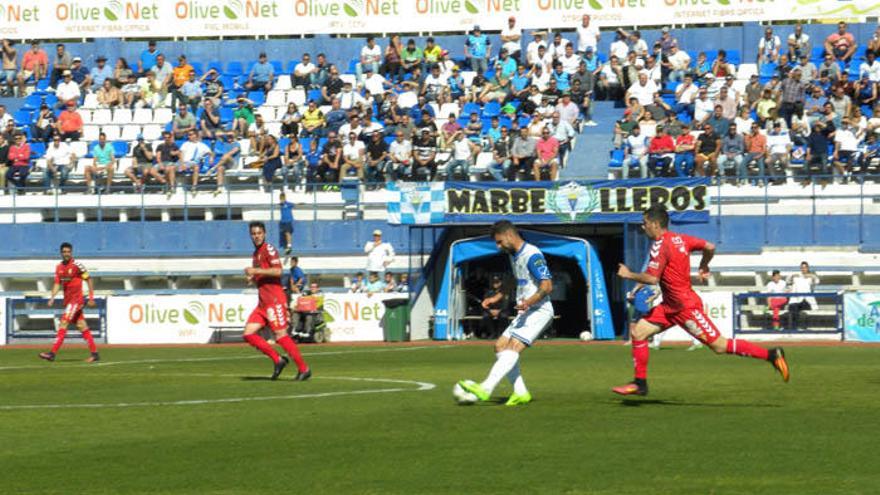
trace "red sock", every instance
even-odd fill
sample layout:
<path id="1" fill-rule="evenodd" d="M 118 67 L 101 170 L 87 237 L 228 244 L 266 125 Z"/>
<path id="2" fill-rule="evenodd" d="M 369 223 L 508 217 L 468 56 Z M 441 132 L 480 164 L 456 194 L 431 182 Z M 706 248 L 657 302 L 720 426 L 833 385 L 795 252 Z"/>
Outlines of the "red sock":
<path id="1" fill-rule="evenodd" d="M 635 373 L 634 377 L 637 379 L 647 379 L 647 368 L 649 357 L 649 349 L 647 340 L 632 340 L 632 351 Z"/>
<path id="2" fill-rule="evenodd" d="M 87 328 L 83 330 L 82 329 L 81 333 L 84 340 L 86 340 L 90 353 L 96 353 L 97 351 L 96 345 L 94 341 L 93 337 L 89 329 Z"/>
<path id="3" fill-rule="evenodd" d="M 740 356 L 757 358 L 758 359 L 767 360 L 769 353 L 767 349 L 742 339 L 734 339 L 732 338 L 727 340 L 727 347 L 726 352 L 729 354 L 735 354 Z"/>
<path id="4" fill-rule="evenodd" d="M 59 328 L 56 334 L 56 338 L 54 343 L 51 349 L 51 353 L 55 354 L 59 350 L 62 345 L 64 341 L 66 336 L 67 328 Z"/>
<path id="5" fill-rule="evenodd" d="M 308 366 L 303 359 L 296 343 L 287 334 L 276 341 L 294 361 L 296 364 L 300 372 L 308 371 Z"/>
<path id="6" fill-rule="evenodd" d="M 244 340 L 264 354 L 272 359 L 274 363 L 278 363 L 280 360 L 280 356 L 268 343 L 268 342 L 257 334 L 251 334 L 247 335 L 244 335 Z"/>

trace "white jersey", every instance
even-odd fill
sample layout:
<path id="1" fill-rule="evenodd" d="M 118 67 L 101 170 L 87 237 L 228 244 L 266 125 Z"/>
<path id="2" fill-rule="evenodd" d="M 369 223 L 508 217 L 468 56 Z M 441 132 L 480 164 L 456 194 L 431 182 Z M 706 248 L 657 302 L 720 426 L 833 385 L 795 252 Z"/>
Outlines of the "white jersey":
<path id="1" fill-rule="evenodd" d="M 518 252 L 510 257 L 517 283 L 516 298 L 518 302 L 530 297 L 538 292 L 541 281 L 552 279 L 546 260 L 542 252 L 535 246 L 525 242 Z M 552 305 L 548 294 L 540 301 L 529 309 L 552 311 Z"/>

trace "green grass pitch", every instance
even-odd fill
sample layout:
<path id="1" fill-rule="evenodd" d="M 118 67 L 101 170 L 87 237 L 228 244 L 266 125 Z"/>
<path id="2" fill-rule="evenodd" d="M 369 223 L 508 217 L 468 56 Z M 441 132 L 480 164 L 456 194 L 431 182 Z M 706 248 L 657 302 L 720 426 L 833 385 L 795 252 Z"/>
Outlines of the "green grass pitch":
<path id="1" fill-rule="evenodd" d="M 458 407 L 451 398 L 451 388 L 458 378 L 483 379 L 494 358 L 490 345 L 367 346 L 304 346 L 304 351 L 316 374 L 310 382 L 296 383 L 289 368 L 278 382 L 270 382 L 271 362 L 246 346 L 190 348 L 106 348 L 99 366 L 82 364 L 87 354 L 83 348 L 64 348 L 55 364 L 39 361 L 35 349 L 0 349 L 0 494 L 181 494 L 328 493 L 419 494 L 423 493 L 680 494 L 867 494 L 880 492 L 880 469 L 876 466 L 880 410 L 880 347 L 788 347 L 793 378 L 785 385 L 767 362 L 673 348 L 650 354 L 651 396 L 624 401 L 608 391 L 631 377 L 630 349 L 617 344 L 539 345 L 523 353 L 522 370 L 535 402 L 511 409 L 498 402 Z M 505 398 L 510 389 L 505 381 L 494 396 Z"/>

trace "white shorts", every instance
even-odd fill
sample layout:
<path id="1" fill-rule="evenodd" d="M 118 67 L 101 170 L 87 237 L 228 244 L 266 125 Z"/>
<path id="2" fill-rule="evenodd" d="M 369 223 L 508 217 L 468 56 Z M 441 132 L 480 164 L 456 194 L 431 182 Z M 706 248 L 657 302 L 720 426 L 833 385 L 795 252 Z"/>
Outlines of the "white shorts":
<path id="1" fill-rule="evenodd" d="M 507 329 L 503 332 L 502 336 L 518 340 L 527 346 L 531 346 L 533 342 L 543 333 L 553 320 L 553 310 L 551 305 L 547 304 L 546 306 L 520 313 L 513 319 Z"/>

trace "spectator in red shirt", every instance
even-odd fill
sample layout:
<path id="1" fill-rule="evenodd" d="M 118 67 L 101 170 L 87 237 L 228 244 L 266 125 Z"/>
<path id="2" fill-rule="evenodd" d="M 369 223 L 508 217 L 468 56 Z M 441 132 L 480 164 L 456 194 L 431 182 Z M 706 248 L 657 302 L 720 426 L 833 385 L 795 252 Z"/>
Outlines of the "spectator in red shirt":
<path id="1" fill-rule="evenodd" d="M 57 130 L 64 140 L 78 141 L 80 138 L 83 126 L 83 121 L 81 116 L 77 110 L 75 101 L 68 101 L 65 110 L 60 113 L 56 122 Z"/>
<path id="2" fill-rule="evenodd" d="M 825 41 L 824 45 L 826 53 L 830 54 L 837 60 L 847 62 L 852 58 L 857 46 L 853 35 L 847 31 L 847 24 L 841 20 L 838 25 L 838 31 L 828 36 Z"/>
<path id="3" fill-rule="evenodd" d="M 693 175 L 696 139 L 689 131 L 688 127 L 685 125 L 684 132 L 676 139 L 674 167 L 677 177 L 689 177 Z"/>
<path id="4" fill-rule="evenodd" d="M 6 173 L 6 179 L 15 185 L 18 194 L 24 194 L 23 188 L 26 186 L 26 180 L 29 173 L 29 166 L 31 151 L 23 133 L 18 133 L 15 138 L 15 143 L 9 147 L 8 156 L 9 169 Z"/>
<path id="5" fill-rule="evenodd" d="M 549 180 L 556 180 L 558 163 L 559 142 L 556 138 L 552 136 L 549 127 L 545 126 L 542 131 L 541 139 L 539 139 L 536 145 L 537 158 L 534 162 L 533 167 L 533 176 L 535 181 L 540 181 L 541 177 L 542 171 L 549 168 L 550 173 Z"/>
<path id="6" fill-rule="evenodd" d="M 32 76 L 35 82 L 45 77 L 48 71 L 48 57 L 45 51 L 40 46 L 37 40 L 32 42 L 32 48 L 24 54 L 22 58 L 21 69 L 18 74 L 19 95 L 25 95 L 24 89 L 26 81 Z"/>
<path id="7" fill-rule="evenodd" d="M 659 125 L 656 129 L 656 134 L 651 140 L 649 146 L 649 169 L 653 172 L 656 177 L 665 177 L 670 175 L 670 166 L 673 162 L 675 149 L 675 144 L 672 137 L 666 133 L 665 128 Z"/>

